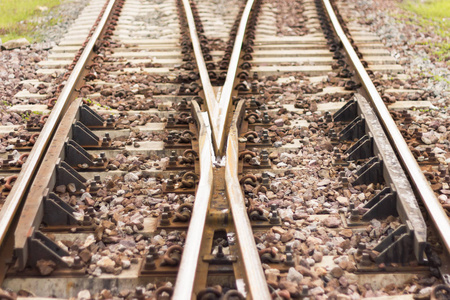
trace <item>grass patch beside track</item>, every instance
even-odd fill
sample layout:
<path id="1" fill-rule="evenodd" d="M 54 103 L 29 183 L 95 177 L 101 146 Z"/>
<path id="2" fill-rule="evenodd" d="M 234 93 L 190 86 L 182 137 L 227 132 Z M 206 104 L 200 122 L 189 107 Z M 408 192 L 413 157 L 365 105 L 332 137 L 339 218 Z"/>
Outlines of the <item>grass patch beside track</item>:
<path id="1" fill-rule="evenodd" d="M 39 25 L 39 18 L 47 13 L 52 8 L 61 4 L 62 0 L 0 0 L 0 37 L 3 42 L 13 39 L 24 37 L 28 39 L 30 42 L 34 42 L 33 33 L 35 27 Z M 39 7 L 48 8 L 47 12 L 40 10 Z M 53 19 L 49 22 L 56 24 L 58 20 Z"/>
<path id="2" fill-rule="evenodd" d="M 432 19 L 436 21 L 441 21 L 449 26 L 450 26 L 450 0 L 429 0 L 424 2 L 420 1 L 408 1 L 403 4 L 403 7 L 425 18 Z"/>
<path id="3" fill-rule="evenodd" d="M 406 16 L 411 22 L 421 26 L 426 31 L 432 29 L 436 34 L 444 38 L 444 41 L 436 42 L 427 42 L 431 49 L 433 47 L 432 53 L 438 57 L 438 60 L 450 62 L 450 0 L 428 0 L 422 1 L 418 0 L 401 2 L 400 6 L 405 10 L 416 15 L 413 19 L 411 16 Z"/>

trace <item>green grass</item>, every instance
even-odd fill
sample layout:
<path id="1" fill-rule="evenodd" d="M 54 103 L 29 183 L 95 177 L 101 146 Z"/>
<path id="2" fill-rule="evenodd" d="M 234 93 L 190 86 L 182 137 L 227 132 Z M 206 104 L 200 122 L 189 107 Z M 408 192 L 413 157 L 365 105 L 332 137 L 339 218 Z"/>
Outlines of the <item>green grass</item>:
<path id="1" fill-rule="evenodd" d="M 432 49 L 431 53 L 435 55 L 439 61 L 450 61 L 450 0 L 427 0 L 423 1 L 419 0 L 409 0 L 401 3 L 400 6 L 409 13 L 396 17 L 401 17 L 405 24 L 413 24 L 421 26 L 423 28 L 422 32 L 431 31 L 444 38 L 444 41 L 438 42 L 427 42 L 428 46 Z"/>
<path id="2" fill-rule="evenodd" d="M 417 1 L 408 1 L 402 5 L 407 9 L 425 18 L 432 19 L 436 21 L 441 21 L 445 23 L 450 24 L 450 0 L 428 0 L 424 2 L 415 0 Z"/>
<path id="3" fill-rule="evenodd" d="M 39 6 L 46 7 L 50 9 L 60 4 L 62 0 L 0 0 L 0 38 L 4 41 L 25 37 L 33 42 L 36 38 L 33 32 L 38 23 L 37 17 L 45 15 L 48 12 L 41 12 L 38 8 Z M 50 23 L 56 24 L 58 20 L 51 19 Z"/>
<path id="4" fill-rule="evenodd" d="M 420 18 L 410 20 L 424 27 L 433 27 L 433 28 L 437 34 L 443 37 L 450 37 L 450 0 L 426 0 L 423 2 L 419 0 L 412 1 L 411 0 L 401 3 L 402 8 L 415 14 Z"/>

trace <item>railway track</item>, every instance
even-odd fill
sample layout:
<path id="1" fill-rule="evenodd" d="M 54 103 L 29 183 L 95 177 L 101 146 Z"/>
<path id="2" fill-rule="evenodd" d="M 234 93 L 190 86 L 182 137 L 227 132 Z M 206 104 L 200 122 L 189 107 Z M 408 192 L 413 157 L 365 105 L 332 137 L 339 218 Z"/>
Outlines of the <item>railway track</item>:
<path id="1" fill-rule="evenodd" d="M 23 296 L 96 298 L 217 299 L 343 299 L 382 296 L 394 299 L 430 298 L 445 299 L 448 295 L 449 220 L 421 167 L 446 176 L 443 163 L 427 152 L 420 166 L 403 137 L 403 123 L 397 125 L 390 115 L 393 109 L 409 109 L 408 104 L 387 107 L 374 83 L 384 73 L 402 72 L 374 43 L 375 37 L 357 36 L 341 25 L 330 1 L 240 1 L 231 9 L 219 5 L 218 12 L 224 11 L 228 16 L 215 19 L 209 12 L 212 4 L 188 0 L 152 2 L 110 0 L 99 4 L 103 9 L 87 39 L 81 35 L 57 47 L 53 61 L 41 64 L 47 68 L 71 66 L 56 100 L 47 99 L 52 112 L 38 124 L 30 120 L 26 131 L 12 148 L 24 163 L 12 156 L 3 163 L 5 201 L 0 212 L 1 263 L 2 287 Z M 69 51 L 79 51 L 75 62 L 67 60 Z M 31 148 L 32 130 L 40 133 Z M 280 26 L 275 25 L 285 18 L 296 20 Z"/>

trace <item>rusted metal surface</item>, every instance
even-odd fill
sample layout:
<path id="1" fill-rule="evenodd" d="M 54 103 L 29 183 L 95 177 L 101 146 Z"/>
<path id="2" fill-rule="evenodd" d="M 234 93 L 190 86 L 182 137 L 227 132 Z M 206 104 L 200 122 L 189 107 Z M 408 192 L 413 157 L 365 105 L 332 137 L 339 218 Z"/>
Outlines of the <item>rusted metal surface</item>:
<path id="1" fill-rule="evenodd" d="M 407 177 L 403 171 L 394 151 L 385 134 L 379 121 L 367 100 L 359 94 L 356 94 L 355 97 L 358 102 L 358 108 L 364 117 L 366 126 L 373 136 L 374 142 L 375 154 L 380 155 L 383 162 L 383 170 L 384 176 L 393 186 L 396 193 L 397 203 L 396 208 L 403 223 L 410 222 L 413 229 L 412 235 L 414 235 L 414 253 L 417 259 L 420 263 L 424 263 L 424 250 L 426 242 L 427 232 L 427 228 L 415 196 Z M 390 249 L 383 249 L 384 252 Z"/>
<path id="2" fill-rule="evenodd" d="M 111 16 L 111 13 L 116 1 L 112 0 L 109 3 L 97 27 L 75 66 L 51 112 L 33 148 L 30 153 L 26 162 L 22 167 L 22 171 L 19 175 L 0 213 L 0 244 L 2 244 L 8 231 L 30 185 L 37 171 L 44 156 L 45 150 L 49 145 L 55 132 L 57 127 L 75 94 L 74 89 L 79 85 L 87 71 L 83 68 L 91 58 L 93 54 L 94 45 L 105 30 L 105 25 Z"/>
<path id="3" fill-rule="evenodd" d="M 198 70 L 199 72 L 207 107 L 209 112 L 209 117 L 212 118 L 213 114 L 212 113 L 216 107 L 217 101 L 210 79 L 203 55 L 200 45 L 200 43 L 194 19 L 189 0 L 183 0 L 183 4 L 185 8 L 185 12 L 188 23 L 190 35 L 194 52 Z M 212 124 L 213 131 L 214 133 L 215 124 L 211 118 L 210 120 L 210 124 Z"/>
<path id="4" fill-rule="evenodd" d="M 72 129 L 72 125 L 79 110 L 82 99 L 78 98 L 72 102 L 57 130 L 51 144 L 46 153 L 26 200 L 15 232 L 15 253 L 18 259 L 18 267 L 21 269 L 26 266 L 28 255 L 28 239 L 34 235 L 34 231 L 38 229 L 42 221 L 44 214 L 44 204 L 43 197 L 48 191 L 52 191 L 57 179 L 57 175 L 55 166 L 65 159 L 64 145 Z"/>
<path id="5" fill-rule="evenodd" d="M 200 169 L 196 166 L 194 175 L 200 173 L 200 181 L 192 180 L 191 193 L 195 192 L 194 182 L 198 184 L 194 205 L 189 207 L 190 221 L 184 248 L 178 245 L 170 247 L 161 260 L 171 261 L 170 266 L 154 271 L 151 264 L 155 261 L 142 261 L 141 276 L 154 276 L 160 278 L 169 274 L 173 276 L 177 273 L 175 288 L 161 287 L 155 294 L 167 292 L 175 299 L 200 298 L 204 290 L 212 289 L 209 276 L 218 278 L 224 282 L 226 287 L 236 286 L 249 299 L 272 299 L 270 293 L 253 233 L 239 177 L 239 170 L 244 164 L 239 165 L 240 145 L 246 148 L 238 140 L 245 114 L 245 100 L 240 100 L 230 123 L 233 106 L 232 96 L 237 94 L 236 77 L 248 19 L 255 0 L 249 0 L 246 5 L 236 38 L 225 83 L 218 103 L 214 93 L 202 53 L 193 17 L 188 0 L 183 0 L 194 50 L 207 107 L 207 112 L 202 112 L 197 101 L 192 101 L 191 110 L 197 124 L 197 143 L 180 144 L 180 148 L 194 148 L 198 153 Z M 76 99 L 70 104 L 64 104 L 61 111 L 68 107 L 66 114 L 55 133 L 55 137 L 46 154 L 40 170 L 36 167 L 37 179 L 32 186 L 15 234 L 15 246 L 19 269 L 25 267 L 31 250 L 29 246 L 31 237 L 35 234 L 40 234 L 37 230 L 41 225 L 44 214 L 43 196 L 52 190 L 57 180 L 55 166 L 62 162 L 67 155 L 64 146 L 73 129 L 74 120 L 78 117 L 81 99 Z M 398 210 L 402 221 L 408 220 L 408 225 L 418 245 L 415 252 L 421 261 L 426 237 L 425 224 L 406 176 L 397 174 L 399 163 L 390 147 L 386 151 L 387 141 L 385 134 L 381 132 L 374 142 L 377 153 L 384 162 L 384 171 L 391 179 L 392 184 L 399 195 Z M 229 254 L 212 254 L 214 235 L 218 230 L 226 233 L 236 233 L 237 242 L 230 245 Z M 359 100 L 360 110 L 365 117 L 370 132 L 377 132 L 381 127 L 369 105 L 361 96 Z M 225 155 L 225 168 L 219 160 L 213 164 L 215 151 L 217 155 Z M 160 220 L 160 228 L 176 228 L 177 225 L 162 222 L 164 211 Z M 280 218 L 276 223 L 271 221 L 263 226 L 269 226 L 282 223 Z M 78 86 L 80 77 L 76 77 L 71 87 Z M 177 170 L 184 168 L 175 162 L 172 167 Z M 261 147 L 271 147 L 271 142 L 262 143 Z M 258 168 L 265 169 L 271 166 L 269 162 Z M 69 98 L 73 95 L 70 88 L 65 96 Z M 281 268 L 285 273 L 291 265 L 286 265 Z M 249 147 L 259 147 L 259 145 L 249 143 Z M 176 148 L 167 143 L 166 148 Z M 290 297 L 289 293 L 285 291 L 285 298 Z M 216 291 L 219 297 L 223 291 Z M 175 269 L 179 263 L 178 273 Z M 181 193 L 188 193 L 185 189 Z M 179 228 L 188 226 L 183 224 Z M 175 258 L 168 255 L 175 254 Z"/>
<path id="6" fill-rule="evenodd" d="M 211 130 L 207 113 L 201 112 L 197 102 L 192 101 L 194 116 L 197 122 L 199 130 L 199 154 L 201 175 L 197 191 L 192 215 L 184 247 L 183 254 L 179 268 L 174 292 L 173 299 L 186 299 L 187 295 L 193 295 L 194 283 L 196 275 L 203 235 L 205 227 L 205 222 L 212 194 L 213 173 L 212 162 L 213 153 L 211 137 Z"/>
<path id="7" fill-rule="evenodd" d="M 379 117 L 385 131 L 389 137 L 391 142 L 411 179 L 415 188 L 426 208 L 441 238 L 443 245 L 448 253 L 450 253 L 450 225 L 449 220 L 427 180 L 410 150 L 408 146 L 377 90 L 345 34 L 334 12 L 329 0 L 323 0 L 326 9 L 335 31 L 342 43 L 348 56 L 350 61 L 357 73 L 373 107 Z"/>
<path id="8" fill-rule="evenodd" d="M 212 188 L 213 178 L 225 176 L 226 189 L 234 223 L 227 226 L 228 230 L 235 230 L 238 237 L 238 249 L 233 250 L 241 254 L 241 260 L 234 266 L 236 280 L 244 277 L 251 299 L 269 299 L 270 295 L 254 240 L 237 174 L 238 162 L 237 123 L 234 123 L 228 146 L 231 155 L 236 156 L 227 161 L 224 175 L 222 170 L 213 172 L 211 159 L 214 153 L 212 148 L 213 142 L 218 155 L 224 152 L 228 126 L 226 122 L 230 112 L 232 94 L 235 93 L 234 87 L 247 23 L 254 1 L 248 1 L 242 17 L 233 50 L 225 83 L 221 92 L 220 100 L 218 104 L 215 96 L 207 91 L 210 85 L 208 73 L 205 67 L 193 19 L 189 8 L 189 3 L 185 0 L 184 4 L 189 24 L 191 37 L 203 87 L 207 87 L 205 93 L 209 119 L 212 126 L 208 127 L 206 115 L 205 120 L 201 120 L 202 113 L 196 110 L 196 116 L 200 129 L 199 139 L 201 174 L 200 182 L 196 197 L 193 214 L 189 228 L 185 247 L 177 278 L 173 299 L 186 299 L 186 295 L 194 296 L 200 286 L 206 284 L 208 273 L 208 263 L 199 263 L 200 253 L 209 253 L 211 247 L 210 243 L 214 234 L 214 229 L 221 222 L 215 222 L 215 211 L 220 212 L 219 207 L 224 204 L 220 196 L 214 197 L 215 201 L 209 208 L 212 193 L 217 193 L 222 189 L 218 187 Z M 207 215 L 211 215 L 209 219 L 215 226 L 208 227 L 208 233 L 204 232 Z M 244 113 L 243 102 L 240 102 L 239 117 L 235 121 L 241 121 Z M 200 280 L 195 278 L 201 273 L 204 278 Z M 245 270 L 238 270 L 238 266 L 242 269 L 243 266 Z"/>
<path id="9" fill-rule="evenodd" d="M 94 54 L 93 50 L 97 41 L 102 35 L 105 30 L 105 26 L 110 16 L 116 1 L 110 1 L 102 18 L 92 37 L 87 44 L 85 49 L 76 65 L 51 113 L 43 130 L 39 137 L 37 145 L 42 137 L 44 141 L 53 137 L 52 142 L 49 146 L 41 164 L 36 174 L 36 180 L 33 184 L 26 199 L 15 233 L 15 250 L 18 257 L 19 268 L 25 267 L 28 255 L 27 240 L 34 234 L 34 230 L 38 228 L 42 220 L 44 208 L 42 201 L 48 187 L 55 184 L 56 180 L 56 176 L 55 166 L 64 159 L 64 144 L 72 129 L 72 125 L 79 113 L 79 110 L 82 99 L 73 100 L 76 96 L 75 89 L 80 86 L 87 71 L 84 66 L 90 61 Z M 51 129 L 46 135 L 46 127 L 52 125 Z M 37 149 L 33 147 L 32 154 Z M 59 121 L 58 129 L 55 128 Z M 43 146 L 40 150 L 44 150 Z"/>
<path id="10" fill-rule="evenodd" d="M 238 177 L 239 151 L 239 146 L 238 139 L 239 135 L 238 128 L 239 128 L 245 113 L 244 106 L 244 100 L 241 100 L 237 106 L 228 135 L 226 155 L 225 177 L 228 199 L 231 207 L 231 211 L 236 229 L 236 233 L 239 241 L 240 250 L 245 267 L 245 275 L 249 285 L 248 289 L 252 299 L 271 299 L 267 284 L 254 238 L 250 221 L 248 217 L 243 195 Z"/>
<path id="11" fill-rule="evenodd" d="M 232 105 L 232 95 L 235 90 L 234 88 L 236 85 L 235 83 L 237 79 L 238 67 L 240 59 L 242 46 L 244 40 L 247 23 L 249 19 L 250 13 L 254 3 L 254 0 L 249 0 L 246 5 L 240 22 L 234 45 L 232 54 L 230 60 L 228 72 L 218 104 L 214 110 L 212 117 L 213 127 L 215 130 L 217 127 L 217 131 L 213 133 L 214 142 L 217 148 L 218 154 L 222 155 L 225 145 L 227 133 L 226 133 L 228 126 L 226 126 L 226 120 L 229 113 L 229 110 Z"/>

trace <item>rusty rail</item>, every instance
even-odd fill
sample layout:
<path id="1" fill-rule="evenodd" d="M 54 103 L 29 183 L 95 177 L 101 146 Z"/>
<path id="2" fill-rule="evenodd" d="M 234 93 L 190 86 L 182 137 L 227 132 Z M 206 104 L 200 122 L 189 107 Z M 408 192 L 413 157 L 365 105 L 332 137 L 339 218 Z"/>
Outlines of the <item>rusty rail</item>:
<path id="1" fill-rule="evenodd" d="M 215 146 L 216 153 L 221 156 L 224 152 L 228 127 L 226 123 L 227 117 L 231 112 L 232 103 L 231 99 L 233 95 L 238 67 L 247 24 L 254 1 L 250 0 L 246 4 L 236 37 L 227 75 L 218 103 L 214 95 L 198 41 L 198 38 L 188 0 L 183 0 L 189 25 L 190 33 L 202 83 L 204 87 L 208 113 L 211 127 L 207 123 L 208 117 L 199 112 L 197 104 L 194 104 L 197 122 L 200 126 L 200 153 L 201 177 L 195 200 L 194 213 L 191 219 L 185 246 L 177 277 L 173 299 L 186 299 L 186 297 L 193 297 L 195 280 L 203 234 L 205 229 L 205 222 L 212 195 L 213 172 L 211 159 L 214 154 L 212 145 Z M 243 100 L 238 107 L 239 113 L 235 116 L 229 133 L 226 168 L 225 173 L 228 199 L 236 230 L 242 261 L 245 267 L 244 273 L 248 284 L 247 288 L 250 294 L 248 298 L 253 299 L 271 299 L 261 263 L 254 239 L 237 173 L 238 161 L 238 128 L 244 113 Z"/>
<path id="2" fill-rule="evenodd" d="M 39 168 L 48 147 L 64 114 L 68 107 L 73 96 L 75 87 L 79 84 L 86 72 L 84 69 L 85 64 L 92 56 L 94 46 L 98 39 L 106 30 L 105 25 L 111 16 L 112 9 L 117 0 L 111 0 L 108 5 L 99 23 L 90 40 L 87 44 L 64 87 L 34 146 L 30 153 L 26 162 L 23 166 L 21 171 L 0 213 L 0 246 L 5 242 L 5 237 L 10 229 L 14 219 Z"/>
<path id="3" fill-rule="evenodd" d="M 357 55 L 338 21 L 337 17 L 329 0 L 323 0 L 324 5 L 336 33 L 341 41 L 350 61 L 354 68 L 365 90 L 374 109 L 379 117 L 384 129 L 388 136 L 411 180 L 418 194 L 425 206 L 440 236 L 443 245 L 448 253 L 450 253 L 450 224 L 447 216 L 414 157 L 404 139 L 377 90 Z"/>
<path id="4" fill-rule="evenodd" d="M 219 102 L 214 111 L 212 119 L 214 129 L 218 130 L 213 133 L 214 141 L 218 154 L 222 156 L 226 140 L 226 128 L 227 130 L 226 122 L 232 102 L 231 100 L 237 78 L 237 72 L 241 55 L 241 50 L 245 35 L 247 25 L 250 15 L 250 13 L 255 2 L 254 0 L 248 0 L 241 19 L 237 33 L 232 53 L 226 78 L 221 95 L 220 96 Z"/>
<path id="5" fill-rule="evenodd" d="M 231 207 L 231 211 L 235 225 L 237 237 L 239 241 L 239 245 L 242 257 L 245 267 L 245 274 L 249 284 L 248 288 L 251 295 L 250 299 L 271 299 L 270 294 L 257 249 L 250 222 L 245 204 L 244 197 L 238 177 L 239 154 L 239 144 L 238 140 L 239 134 L 238 130 L 243 119 L 245 111 L 244 106 L 245 100 L 241 100 L 238 104 L 228 134 L 226 157 L 225 176 L 228 199 Z"/>
<path id="6" fill-rule="evenodd" d="M 210 124 L 212 124 L 213 130 L 213 135 L 216 130 L 215 128 L 215 123 L 212 118 L 213 114 L 212 114 L 217 104 L 217 100 L 210 79 L 206 65 L 200 45 L 200 43 L 194 19 L 189 0 L 183 0 L 183 5 L 185 9 L 185 13 L 189 27 L 189 31 L 196 60 L 197 66 L 199 72 L 207 107 L 209 114 L 210 120 Z"/>
<path id="7" fill-rule="evenodd" d="M 193 111 L 199 130 L 199 142 L 200 178 L 194 204 L 193 212 L 189 227 L 176 281 L 173 299 L 186 299 L 188 295 L 192 295 L 193 293 L 195 276 L 198 264 L 202 239 L 209 205 L 212 195 L 213 174 L 212 161 L 213 151 L 212 147 L 211 132 L 208 115 L 206 112 L 201 112 L 199 107 L 196 101 L 192 101 Z"/>

